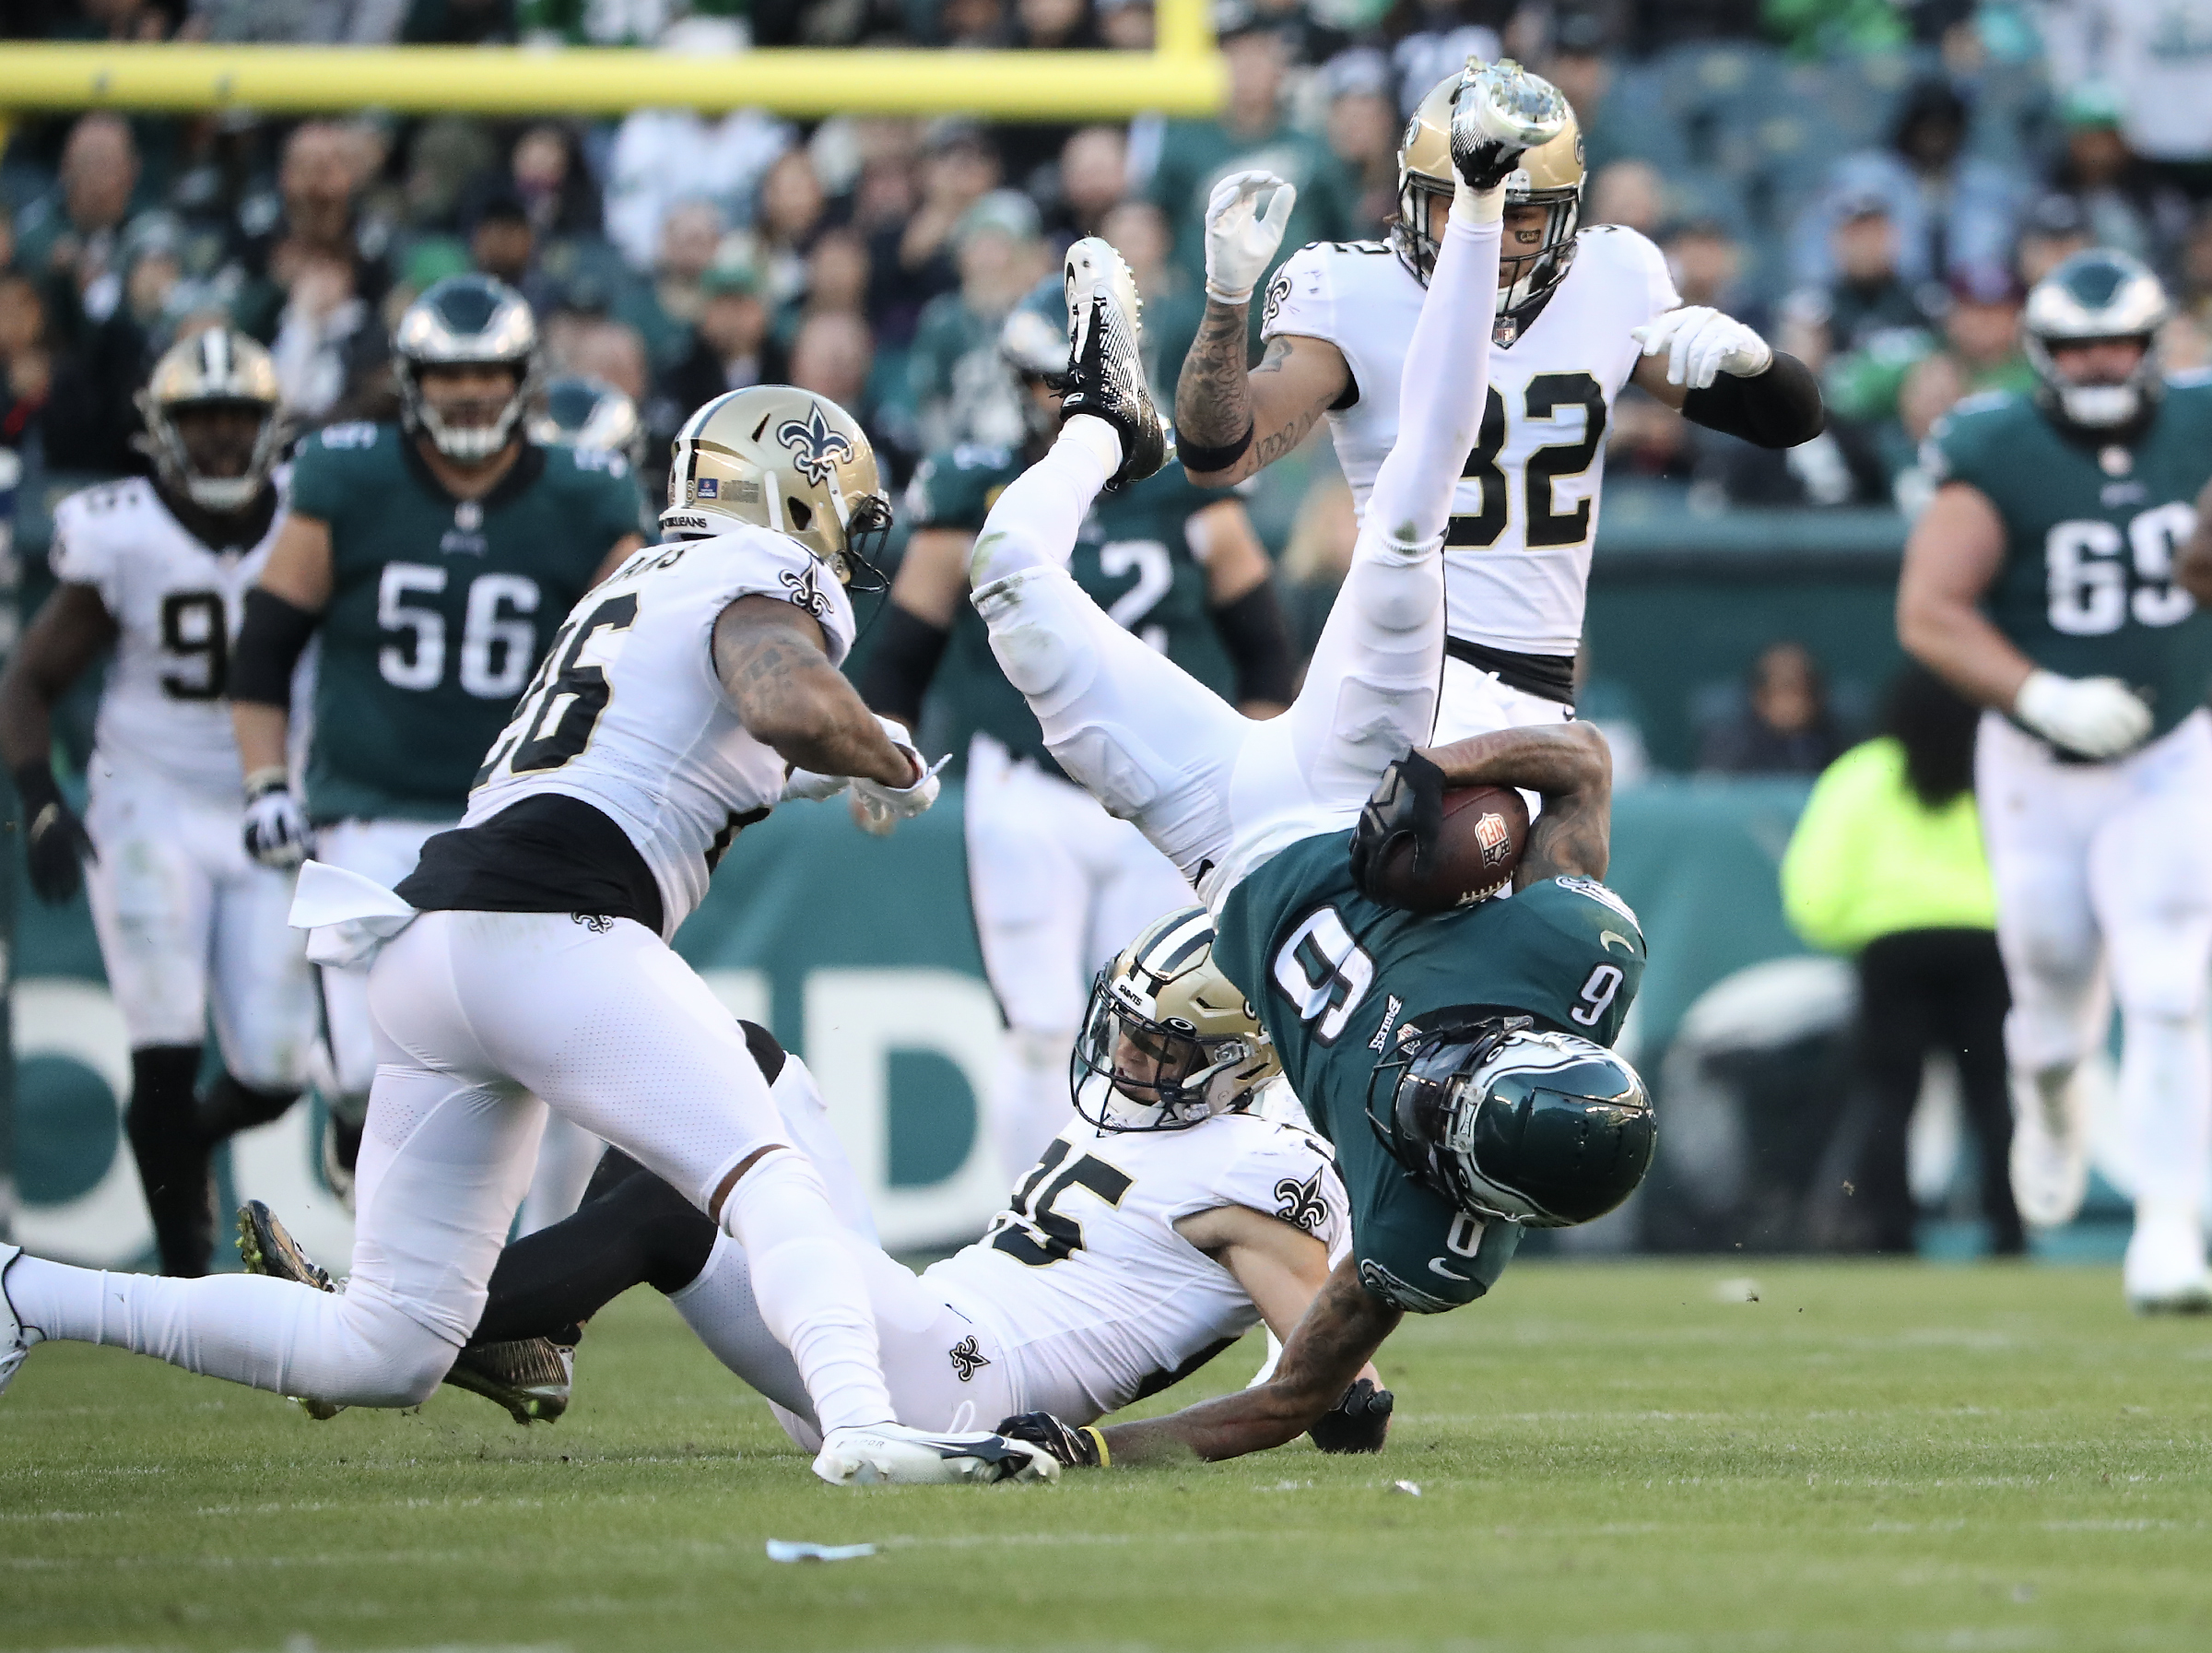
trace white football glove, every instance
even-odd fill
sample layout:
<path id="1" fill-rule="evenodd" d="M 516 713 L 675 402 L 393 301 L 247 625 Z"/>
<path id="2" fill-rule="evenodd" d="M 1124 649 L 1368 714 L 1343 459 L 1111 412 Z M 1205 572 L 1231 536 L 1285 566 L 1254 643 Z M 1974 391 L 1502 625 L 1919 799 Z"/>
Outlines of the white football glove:
<path id="1" fill-rule="evenodd" d="M 790 771 L 780 801 L 822 801 L 846 789 L 852 777 L 821 773 L 794 766 Z"/>
<path id="2" fill-rule="evenodd" d="M 1226 304 L 1247 303 L 1279 247 L 1298 195 L 1293 185 L 1266 171 L 1245 171 L 1227 175 L 1214 188 L 1206 208 L 1205 236 L 1206 289 L 1207 296 Z M 1274 192 L 1264 214 L 1257 208 L 1260 195 Z"/>
<path id="3" fill-rule="evenodd" d="M 923 769 L 919 779 L 906 788 L 894 788 L 866 778 L 855 778 L 852 784 L 852 809 L 856 824 L 872 835 L 888 836 L 900 821 L 921 814 L 932 806 L 940 793 L 939 773 L 949 760 L 948 756 Z"/>
<path id="4" fill-rule="evenodd" d="M 2106 759 L 2120 755 L 2138 744 L 2150 730 L 2154 718 L 2147 704 L 2120 679 L 2110 678 L 2075 679 L 2039 668 L 2032 672 L 2018 693 L 2013 709 L 2018 719 L 2055 744 L 2088 758 Z"/>
<path id="5" fill-rule="evenodd" d="M 296 868 L 305 857 L 310 831 L 303 809 L 291 793 L 287 770 L 275 765 L 246 777 L 247 802 L 243 821 L 243 840 L 246 852 L 260 865 L 280 870 Z"/>
<path id="6" fill-rule="evenodd" d="M 1773 350 L 1757 332 L 1742 323 L 1709 306 L 1687 306 L 1665 313 L 1630 332 L 1647 358 L 1667 351 L 1667 381 L 1692 389 L 1709 388 L 1722 372 L 1743 378 L 1764 373 L 1773 361 Z"/>

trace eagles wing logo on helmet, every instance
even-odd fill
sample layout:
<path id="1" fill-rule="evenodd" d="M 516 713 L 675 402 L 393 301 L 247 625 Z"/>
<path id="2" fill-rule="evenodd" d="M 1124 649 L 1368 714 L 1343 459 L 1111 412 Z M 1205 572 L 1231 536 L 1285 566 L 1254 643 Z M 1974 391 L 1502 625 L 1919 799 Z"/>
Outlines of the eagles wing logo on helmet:
<path id="1" fill-rule="evenodd" d="M 784 421 L 776 431 L 777 441 L 794 453 L 794 467 L 818 487 L 828 481 L 837 463 L 853 461 L 854 455 L 853 443 L 842 432 L 830 429 L 818 406 L 813 407 L 806 423 L 794 419 Z"/>

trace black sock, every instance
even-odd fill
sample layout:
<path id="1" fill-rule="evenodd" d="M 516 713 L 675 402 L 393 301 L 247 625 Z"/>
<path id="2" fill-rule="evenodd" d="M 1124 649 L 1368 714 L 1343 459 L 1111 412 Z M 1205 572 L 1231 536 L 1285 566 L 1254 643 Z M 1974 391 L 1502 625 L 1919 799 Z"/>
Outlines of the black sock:
<path id="1" fill-rule="evenodd" d="M 134 1085 L 124 1124 L 153 1224 L 163 1273 L 194 1278 L 206 1273 L 213 1257 L 215 1219 L 208 1145 L 200 1133 L 194 1089 L 201 1059 L 200 1046 L 151 1046 L 132 1052 Z"/>
<path id="2" fill-rule="evenodd" d="M 493 1342 L 544 1335 L 565 1340 L 605 1304 L 634 1285 L 646 1282 L 666 1294 L 691 1283 L 704 1265 L 717 1233 L 714 1223 L 667 1184 L 610 1150 L 594 1177 L 585 1203 L 571 1217 L 508 1246 L 489 1282 L 489 1299 L 471 1342 Z"/>
<path id="3" fill-rule="evenodd" d="M 236 1134 L 270 1122 L 281 1116 L 301 1092 L 298 1090 L 265 1091 L 249 1087 L 226 1070 L 199 1103 L 198 1116 L 203 1136 L 210 1147 Z"/>

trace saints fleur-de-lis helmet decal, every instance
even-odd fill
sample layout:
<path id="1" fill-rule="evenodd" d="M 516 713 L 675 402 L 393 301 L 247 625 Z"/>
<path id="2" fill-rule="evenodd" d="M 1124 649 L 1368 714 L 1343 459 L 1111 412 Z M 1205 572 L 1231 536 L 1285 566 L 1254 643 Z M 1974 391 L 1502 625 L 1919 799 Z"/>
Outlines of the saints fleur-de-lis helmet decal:
<path id="1" fill-rule="evenodd" d="M 726 394 L 702 406 L 685 421 L 673 443 L 667 507 L 659 519 L 665 536 L 691 538 L 725 533 L 740 523 L 782 533 L 803 543 L 842 583 L 875 589 L 882 581 L 872 559 L 892 524 L 891 506 L 870 441 L 859 422 L 836 403 L 794 387 L 768 384 Z"/>
<path id="2" fill-rule="evenodd" d="M 853 456 L 853 443 L 844 432 L 831 427 L 817 403 L 805 421 L 794 419 L 783 421 L 777 429 L 775 440 L 794 453 L 793 466 L 813 482 L 823 485 L 831 478 L 839 462 L 850 462 Z"/>

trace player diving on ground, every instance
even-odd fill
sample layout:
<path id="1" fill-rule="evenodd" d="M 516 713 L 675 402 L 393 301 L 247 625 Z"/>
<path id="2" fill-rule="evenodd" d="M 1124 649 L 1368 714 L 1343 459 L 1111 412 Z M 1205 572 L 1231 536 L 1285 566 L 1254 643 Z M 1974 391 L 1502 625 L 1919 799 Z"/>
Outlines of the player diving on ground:
<path id="1" fill-rule="evenodd" d="M 792 1356 L 825 1438 L 815 1470 L 832 1482 L 1026 1479 L 1057 1472 L 1043 1451 L 986 1433 L 930 1435 L 896 1423 L 867 1289 L 818 1171 L 795 1145 L 735 1020 L 666 942 L 699 903 L 727 843 L 783 797 L 853 789 L 866 809 L 896 820 L 928 808 L 938 785 L 910 744 L 889 734 L 838 671 L 854 635 L 846 584 L 891 518 L 867 436 L 842 408 L 792 387 L 765 385 L 718 396 L 688 419 L 675 442 L 665 544 L 639 551 L 576 604 L 477 775 L 460 827 L 431 838 L 397 890 L 314 861 L 304 867 L 292 919 L 311 927 L 310 955 L 341 969 L 372 957 L 366 984 L 379 1056 L 359 1164 L 356 1241 L 347 1291 L 334 1296 L 293 1281 L 232 1275 L 182 1282 L 68 1268 L 0 1246 L 0 1385 L 42 1337 L 120 1344 L 199 1372 L 333 1405 L 412 1406 L 433 1392 L 482 1316 L 489 1279 L 527 1184 L 548 1106 L 649 1166 L 744 1246 L 763 1322 Z"/>
<path id="2" fill-rule="evenodd" d="M 1054 1137 L 982 1239 L 917 1276 L 880 1250 L 859 1180 L 835 1141 L 809 1071 L 760 1027 L 744 1026 L 787 1128 L 821 1174 L 867 1282 L 886 1377 L 900 1422 L 921 1430 L 960 1430 L 1010 1413 L 1047 1411 L 1076 1429 L 1182 1379 L 1262 1322 L 1286 1337 L 1349 1249 L 1347 1198 L 1326 1147 L 1308 1131 L 1248 1111 L 1280 1065 L 1243 996 L 1212 963 L 1213 920 L 1204 908 L 1183 907 L 1156 920 L 1096 979 L 1074 1064 L 1076 1119 Z M 794 1359 L 768 1328 L 754 1292 L 746 1250 L 665 1182 L 610 1151 L 576 1214 L 510 1246 L 500 1259 L 472 1347 L 529 1351 L 491 1364 L 537 1374 L 535 1380 L 476 1387 L 525 1423 L 566 1411 L 571 1354 L 584 1323 L 617 1294 L 643 1282 L 664 1293 L 723 1364 L 771 1400 L 794 1440 L 818 1448 L 819 1428 Z M 1393 1399 L 1368 1367 L 1312 1431 L 1324 1451 L 1377 1450 L 1382 1445 Z M 241 1211 L 241 1246 L 260 1269 L 328 1286 L 264 1206 Z"/>
<path id="3" fill-rule="evenodd" d="M 1219 916 L 1214 960 L 1253 1003 L 1315 1127 L 1334 1142 L 1352 1209 L 1353 1243 L 1265 1385 L 1158 1420 L 1083 1433 L 1043 1412 L 1006 1420 L 1002 1428 L 1047 1446 L 1063 1462 L 1091 1464 L 1168 1452 L 1222 1458 L 1287 1443 L 1329 1411 L 1405 1312 L 1439 1312 L 1478 1298 L 1503 1270 L 1524 1227 L 1583 1222 L 1616 1207 L 1641 1179 L 1654 1144 L 1651 1111 L 1636 1074 L 1610 1052 L 1644 964 L 1643 939 L 1631 912 L 1597 880 L 1606 865 L 1610 765 L 1600 736 L 1575 724 L 1491 733 L 1428 752 L 1444 643 L 1441 550 L 1453 489 L 1482 420 L 1505 182 L 1522 151 L 1554 136 L 1565 115 L 1557 93 L 1506 64 L 1468 66 L 1452 112 L 1452 149 L 1459 183 L 1406 362 L 1395 445 L 1381 467 L 1352 562 L 1296 702 L 1279 719 L 1250 721 L 1108 620 L 1063 566 L 1092 496 L 1162 464 L 1165 444 L 1138 360 L 1135 286 L 1112 248 L 1083 240 L 1067 255 L 1072 365 L 1062 434 L 1051 454 L 1005 490 L 978 538 L 970 575 L 1001 667 L 1028 698 L 1056 762 L 1175 860 Z M 1418 865 L 1435 857 L 1445 787 L 1482 784 L 1529 786 L 1546 806 L 1523 858 L 1514 896 L 1419 917 L 1372 899 L 1382 870 L 1410 840 Z"/>

